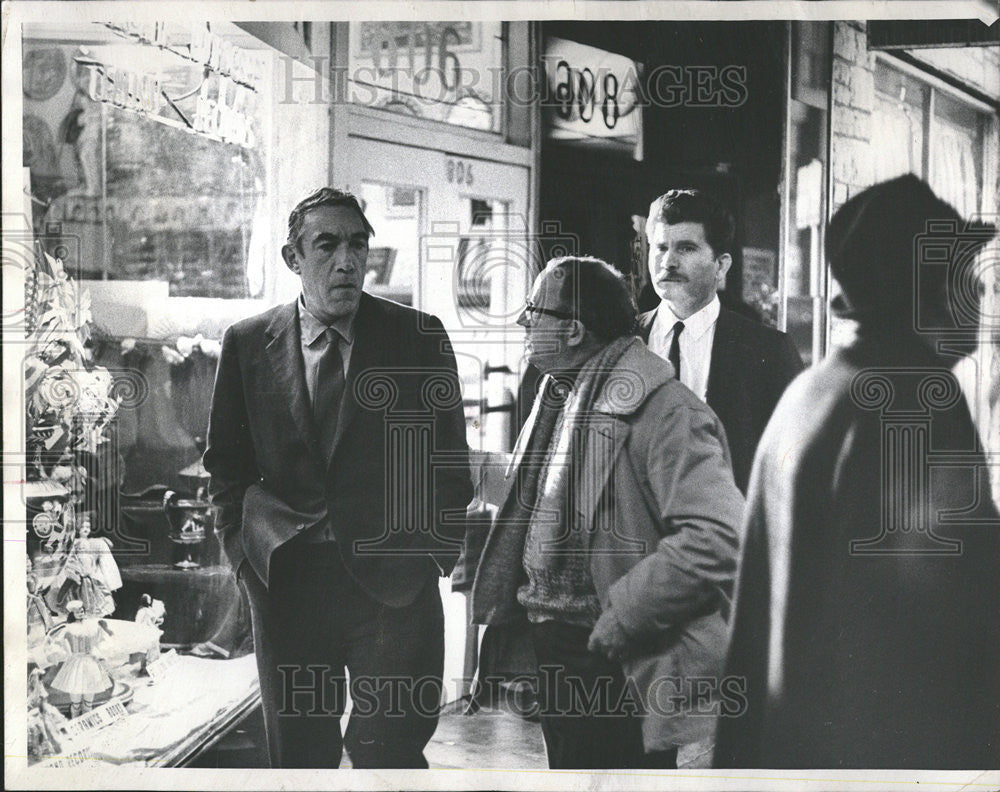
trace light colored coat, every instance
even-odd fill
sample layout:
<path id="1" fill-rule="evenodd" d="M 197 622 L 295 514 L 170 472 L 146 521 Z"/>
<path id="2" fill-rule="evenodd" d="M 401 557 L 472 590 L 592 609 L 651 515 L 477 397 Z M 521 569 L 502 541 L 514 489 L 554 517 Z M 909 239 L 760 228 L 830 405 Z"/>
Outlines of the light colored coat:
<path id="1" fill-rule="evenodd" d="M 622 668 L 640 696 L 644 714 L 643 734 L 646 751 L 661 750 L 709 736 L 715 723 L 708 706 L 697 707 L 691 694 L 697 677 L 719 684 L 726 648 L 726 626 L 721 612 L 734 576 L 743 499 L 733 480 L 724 429 L 712 410 L 672 376 L 671 366 L 634 339 L 618 361 L 595 399 L 580 447 L 584 485 L 577 488 L 572 526 L 582 532 L 594 583 L 603 610 L 612 609 L 632 641 L 630 656 Z M 524 526 L 503 525 L 497 520 L 489 532 L 473 586 L 473 620 L 480 624 L 509 625 L 527 621 L 515 594 L 523 579 Z M 511 496 L 519 459 L 515 451 L 503 500 Z M 527 438 L 537 414 L 537 407 L 521 434 Z M 489 677 L 490 669 L 480 668 L 480 678 Z"/>

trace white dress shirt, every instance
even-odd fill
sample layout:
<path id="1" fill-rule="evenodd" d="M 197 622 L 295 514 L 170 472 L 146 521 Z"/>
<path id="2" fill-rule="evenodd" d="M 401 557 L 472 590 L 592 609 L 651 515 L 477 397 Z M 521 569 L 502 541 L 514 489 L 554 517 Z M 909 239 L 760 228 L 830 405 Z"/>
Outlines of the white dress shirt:
<path id="1" fill-rule="evenodd" d="M 684 321 L 684 328 L 679 338 L 680 356 L 680 381 L 705 402 L 706 397 L 715 329 L 721 306 L 717 294 L 707 305 L 684 320 L 680 320 L 663 300 L 658 307 L 651 328 L 648 343 L 649 349 L 665 360 L 669 360 L 669 351 L 673 338 L 673 326 L 678 321 Z"/>

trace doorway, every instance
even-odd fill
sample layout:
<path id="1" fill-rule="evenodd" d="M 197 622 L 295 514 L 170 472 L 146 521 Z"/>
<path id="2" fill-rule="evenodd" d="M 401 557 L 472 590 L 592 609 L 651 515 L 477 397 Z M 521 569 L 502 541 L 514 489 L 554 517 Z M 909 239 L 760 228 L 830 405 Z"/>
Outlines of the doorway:
<path id="1" fill-rule="evenodd" d="M 475 451 L 508 451 L 510 446 L 512 406 L 522 369 L 523 331 L 515 322 L 525 302 L 528 286 L 539 264 L 529 229 L 529 169 L 523 166 L 350 135 L 345 178 L 349 189 L 360 197 L 375 231 L 370 251 L 365 290 L 437 316 L 446 328 L 454 348 L 463 391 L 469 447 Z M 445 614 L 445 701 L 454 701 L 467 693 L 478 636 L 470 632 L 466 596 L 452 592 L 449 579 L 440 580 Z"/>

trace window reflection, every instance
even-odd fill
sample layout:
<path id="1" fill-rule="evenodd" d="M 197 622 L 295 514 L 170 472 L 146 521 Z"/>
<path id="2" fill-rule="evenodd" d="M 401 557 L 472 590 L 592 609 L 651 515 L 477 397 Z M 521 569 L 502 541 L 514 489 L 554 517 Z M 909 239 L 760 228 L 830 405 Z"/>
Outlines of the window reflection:
<path id="1" fill-rule="evenodd" d="M 436 21 L 432 22 L 356 22 L 349 24 L 350 46 L 349 68 L 350 100 L 354 103 L 405 115 L 493 132 L 500 131 L 500 105 L 503 46 L 500 21 Z"/>
<path id="2" fill-rule="evenodd" d="M 408 305 L 413 305 L 413 288 L 419 261 L 420 237 L 420 221 L 423 196 L 421 190 L 411 187 L 373 182 L 363 182 L 359 191 L 366 215 L 376 232 L 371 241 L 364 289 L 374 294 Z"/>

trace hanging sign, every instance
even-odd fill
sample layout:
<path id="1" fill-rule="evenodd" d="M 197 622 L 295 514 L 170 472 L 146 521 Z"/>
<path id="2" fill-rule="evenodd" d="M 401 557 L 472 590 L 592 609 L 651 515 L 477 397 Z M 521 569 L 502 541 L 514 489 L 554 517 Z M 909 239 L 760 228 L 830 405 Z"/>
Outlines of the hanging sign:
<path id="1" fill-rule="evenodd" d="M 640 66 L 627 57 L 571 41 L 554 37 L 548 39 L 544 60 L 547 88 L 543 101 L 547 136 L 552 140 L 634 152 L 636 159 L 641 159 L 641 103 L 638 99 Z"/>

